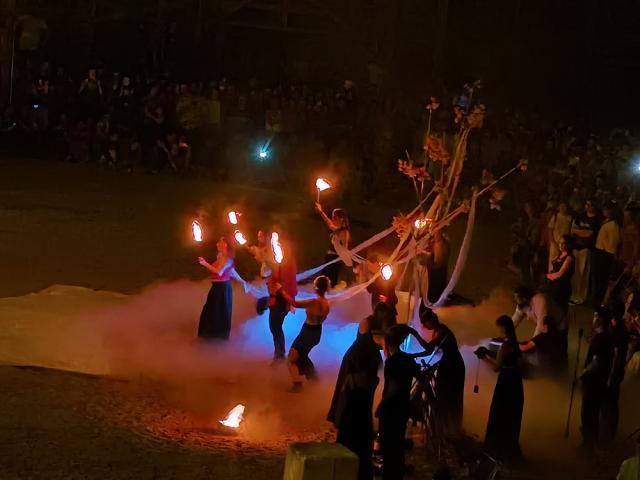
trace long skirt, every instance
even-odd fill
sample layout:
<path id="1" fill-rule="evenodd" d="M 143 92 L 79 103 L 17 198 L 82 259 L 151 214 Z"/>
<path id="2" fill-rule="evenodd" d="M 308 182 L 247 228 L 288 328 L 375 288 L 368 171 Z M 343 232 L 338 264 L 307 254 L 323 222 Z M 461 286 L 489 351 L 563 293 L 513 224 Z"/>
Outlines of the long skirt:
<path id="1" fill-rule="evenodd" d="M 520 459 L 522 454 L 520 449 L 519 442 L 524 401 L 522 377 L 518 369 L 500 369 L 492 400 L 485 438 L 485 450 L 490 454 L 501 460 L 507 461 Z"/>
<path id="2" fill-rule="evenodd" d="M 443 433 L 447 436 L 454 436 L 460 432 L 462 425 L 464 397 L 465 373 L 465 366 L 463 361 L 460 357 L 459 361 L 453 362 L 438 370 L 435 391 L 440 423 L 441 424 Z"/>
<path id="3" fill-rule="evenodd" d="M 309 355 L 310 351 L 320 342 L 322 331 L 322 325 L 312 325 L 305 323 L 302 327 L 300 332 L 294 341 L 291 348 L 296 350 L 298 354 L 298 359 L 296 363 L 300 373 L 308 378 L 314 378 L 316 375 L 316 371 L 313 362 L 310 360 Z"/>
<path id="4" fill-rule="evenodd" d="M 206 301 L 201 313 L 198 331 L 198 337 L 205 339 L 213 339 L 228 340 L 230 335 L 232 314 L 232 290 L 230 282 L 213 282 Z"/>

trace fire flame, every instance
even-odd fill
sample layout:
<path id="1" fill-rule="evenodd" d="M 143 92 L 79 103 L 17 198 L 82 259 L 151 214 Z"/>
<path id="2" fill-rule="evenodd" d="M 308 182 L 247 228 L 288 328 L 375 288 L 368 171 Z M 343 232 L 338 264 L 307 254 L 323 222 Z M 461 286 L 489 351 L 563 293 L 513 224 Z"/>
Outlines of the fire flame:
<path id="1" fill-rule="evenodd" d="M 247 240 L 243 233 L 238 230 L 236 230 L 234 234 L 234 237 L 237 242 L 241 245 L 245 245 L 247 242 Z"/>
<path id="2" fill-rule="evenodd" d="M 321 192 L 331 188 L 331 186 L 326 180 L 322 178 L 318 178 L 316 181 L 316 188 Z"/>
<path id="3" fill-rule="evenodd" d="M 381 268 L 381 276 L 382 276 L 384 280 L 388 280 L 392 277 L 393 273 L 393 270 L 390 264 L 383 264 Z"/>
<path id="4" fill-rule="evenodd" d="M 278 232 L 273 232 L 271 238 L 271 245 L 274 255 L 274 259 L 276 263 L 281 264 L 283 260 L 284 256 L 283 250 L 281 245 L 280 245 Z"/>
<path id="5" fill-rule="evenodd" d="M 414 223 L 414 227 L 419 230 L 420 230 L 426 227 L 428 223 L 428 220 L 425 218 L 417 218 Z"/>
<path id="6" fill-rule="evenodd" d="M 240 214 L 234 211 L 232 211 L 228 213 L 228 219 L 231 225 L 236 225 L 238 224 L 238 218 L 240 215 Z"/>
<path id="7" fill-rule="evenodd" d="M 240 424 L 244 419 L 245 405 L 239 404 L 232 409 L 224 420 L 220 420 L 219 423 L 226 427 L 233 428 L 239 428 Z"/>
<path id="8" fill-rule="evenodd" d="M 194 220 L 192 223 L 192 229 L 193 237 L 196 242 L 202 242 L 203 240 L 203 229 L 201 225 L 198 220 Z"/>

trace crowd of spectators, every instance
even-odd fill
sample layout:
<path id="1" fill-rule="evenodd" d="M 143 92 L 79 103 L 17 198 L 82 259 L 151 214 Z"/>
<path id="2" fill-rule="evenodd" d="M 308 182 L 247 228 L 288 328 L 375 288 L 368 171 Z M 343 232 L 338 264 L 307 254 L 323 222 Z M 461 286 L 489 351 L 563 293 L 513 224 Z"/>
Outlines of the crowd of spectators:
<path id="1" fill-rule="evenodd" d="M 96 162 L 106 167 L 148 171 L 154 173 L 164 170 L 178 173 L 190 171 L 194 158 L 202 164 L 217 155 L 211 151 L 213 144 L 224 150 L 225 139 L 239 133 L 255 138 L 263 138 L 264 143 L 274 147 L 295 134 L 353 127 L 357 110 L 354 84 L 347 82 L 337 88 L 316 87 L 290 84 L 269 87 L 254 81 L 236 82 L 225 79 L 214 81 L 179 82 L 162 75 L 146 74 L 130 75 L 91 68 L 83 78 L 73 79 L 62 66 L 53 73 L 46 62 L 37 69 L 28 64 L 19 70 L 15 82 L 14 102 L 4 111 L 3 130 L 17 130 L 36 134 L 41 137 L 56 138 L 65 158 L 75 162 Z"/>
<path id="2" fill-rule="evenodd" d="M 531 170 L 512 187 L 518 211 L 512 230 L 511 269 L 519 276 L 521 284 L 547 294 L 565 315 L 571 305 L 585 305 L 611 318 L 610 344 L 622 352 L 618 358 L 624 357 L 619 371 L 632 371 L 637 376 L 640 359 L 640 203 L 637 198 L 638 160 L 634 155 L 640 145 L 640 139 L 625 130 L 614 130 L 606 137 L 582 134 L 570 127 L 560 127 L 549 137 L 537 161 L 530 162 Z M 617 377 L 617 389 L 625 376 Z"/>

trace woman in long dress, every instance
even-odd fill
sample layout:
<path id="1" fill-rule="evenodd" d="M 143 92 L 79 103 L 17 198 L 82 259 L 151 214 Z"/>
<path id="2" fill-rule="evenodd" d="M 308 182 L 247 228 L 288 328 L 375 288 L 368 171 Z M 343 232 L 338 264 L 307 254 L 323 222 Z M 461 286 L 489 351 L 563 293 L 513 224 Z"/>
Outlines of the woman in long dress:
<path id="1" fill-rule="evenodd" d="M 281 292 L 289 304 L 297 308 L 304 308 L 306 312 L 306 319 L 298 335 L 293 342 L 287 360 L 288 365 L 293 385 L 291 392 L 297 392 L 302 389 L 303 378 L 312 379 L 316 378 L 316 371 L 313 363 L 309 357 L 310 351 L 320 342 L 322 331 L 322 325 L 330 311 L 329 303 L 325 296 L 330 286 L 330 280 L 325 276 L 319 276 L 314 282 L 316 298 L 308 300 L 297 301 L 285 292 Z"/>
<path id="2" fill-rule="evenodd" d="M 430 342 L 424 341 L 420 335 L 415 336 L 425 351 L 416 355 L 431 354 L 440 352 L 442 357 L 438 364 L 438 371 L 435 388 L 439 419 L 444 433 L 448 436 L 454 436 L 460 433 L 462 427 L 465 375 L 465 364 L 459 350 L 458 343 L 454 333 L 445 325 L 440 322 L 436 313 L 429 309 L 421 315 L 420 320 L 422 326 L 430 336 Z"/>
<path id="3" fill-rule="evenodd" d="M 491 404 L 484 445 L 485 451 L 490 455 L 502 461 L 519 461 L 522 457 L 519 441 L 524 401 L 524 395 L 522 377 L 519 364 L 521 354 L 513 322 L 510 317 L 504 315 L 495 320 L 499 331 L 499 337 L 503 342 L 497 353 L 490 351 L 484 347 L 478 348 L 475 353 L 480 359 L 484 359 L 494 366 L 498 373 L 498 377 Z"/>
<path id="4" fill-rule="evenodd" d="M 207 340 L 228 340 L 230 335 L 232 314 L 232 289 L 230 281 L 234 267 L 234 253 L 230 243 L 223 236 L 216 244 L 218 252 L 216 261 L 211 264 L 201 256 L 198 262 L 210 272 L 212 285 L 208 294 L 206 302 L 202 310 L 198 330 L 198 337 Z"/>

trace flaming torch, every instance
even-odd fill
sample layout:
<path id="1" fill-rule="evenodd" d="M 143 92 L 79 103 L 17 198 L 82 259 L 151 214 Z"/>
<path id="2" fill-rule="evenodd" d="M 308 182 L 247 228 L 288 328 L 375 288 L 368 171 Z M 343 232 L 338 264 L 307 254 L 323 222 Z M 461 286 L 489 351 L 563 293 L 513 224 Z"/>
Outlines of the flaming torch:
<path id="1" fill-rule="evenodd" d="M 322 178 L 318 178 L 316 181 L 317 195 L 317 202 L 320 203 L 320 193 L 331 188 L 331 186 L 326 180 Z"/>
<path id="2" fill-rule="evenodd" d="M 199 243 L 203 242 L 204 235 L 203 234 L 203 230 L 202 226 L 198 220 L 194 220 L 192 223 L 192 232 L 194 240 L 195 241 Z"/>
<path id="3" fill-rule="evenodd" d="M 234 234 L 234 237 L 237 243 L 242 246 L 246 244 L 247 242 L 247 240 L 243 233 L 238 230 L 236 230 Z"/>
<path id="4" fill-rule="evenodd" d="M 224 420 L 220 420 L 219 423 L 224 426 L 230 428 L 235 429 L 239 429 L 240 425 L 244 419 L 245 405 L 239 404 L 232 409 Z"/>
<path id="5" fill-rule="evenodd" d="M 281 245 L 279 241 L 279 236 L 277 232 L 273 232 L 271 238 L 271 245 L 276 263 L 281 264 L 283 260 L 284 256 L 283 250 Z"/>
<path id="6" fill-rule="evenodd" d="M 393 274 L 393 270 L 391 265 L 389 264 L 383 264 L 381 268 L 381 274 L 382 278 L 386 281 L 390 280 Z"/>
<path id="7" fill-rule="evenodd" d="M 237 225 L 239 221 L 238 218 L 240 215 L 240 214 L 234 211 L 230 211 L 227 216 L 228 216 L 228 220 L 230 224 L 235 225 Z"/>

